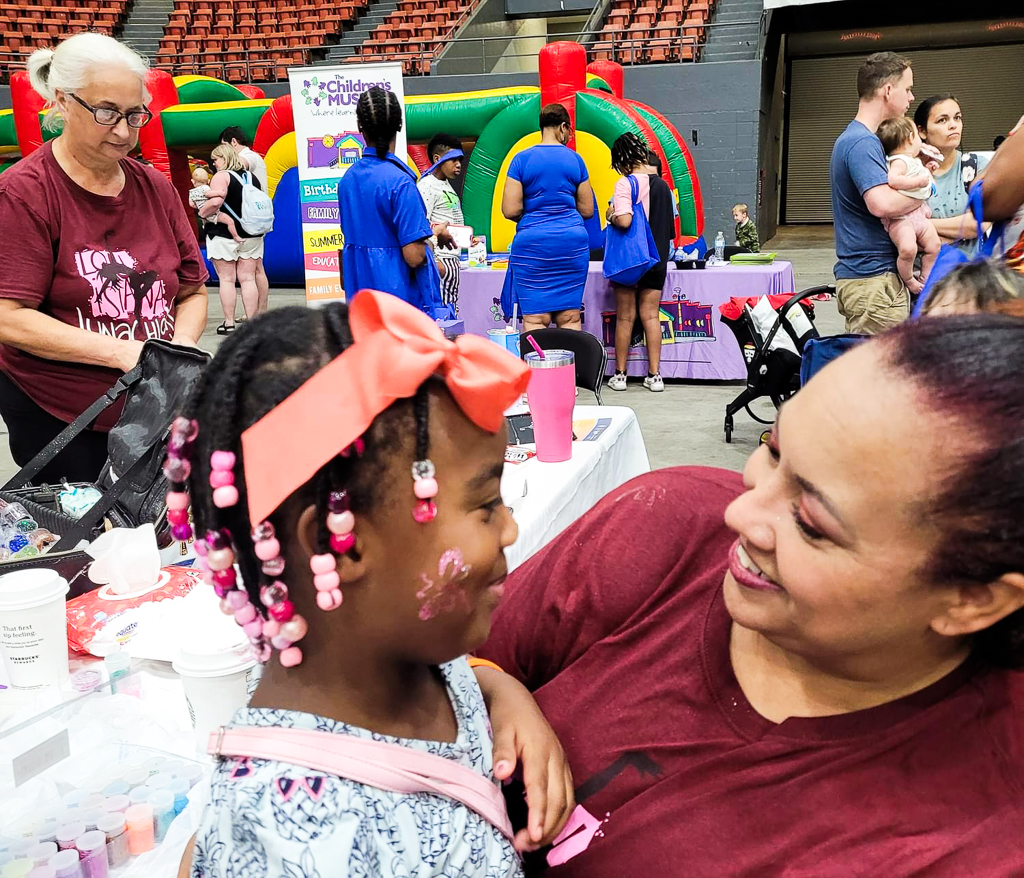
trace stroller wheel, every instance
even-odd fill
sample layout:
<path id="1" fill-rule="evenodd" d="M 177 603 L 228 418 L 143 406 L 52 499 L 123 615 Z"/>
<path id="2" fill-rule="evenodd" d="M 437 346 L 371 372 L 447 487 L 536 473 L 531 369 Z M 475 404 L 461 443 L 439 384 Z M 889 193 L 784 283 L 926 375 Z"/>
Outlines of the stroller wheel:
<path id="1" fill-rule="evenodd" d="M 731 443 L 734 423 L 732 415 L 726 414 L 724 425 L 725 439 L 726 443 Z"/>
<path id="2" fill-rule="evenodd" d="M 759 444 L 766 444 L 770 439 L 771 435 L 771 431 L 766 430 L 761 433 L 759 440 Z"/>

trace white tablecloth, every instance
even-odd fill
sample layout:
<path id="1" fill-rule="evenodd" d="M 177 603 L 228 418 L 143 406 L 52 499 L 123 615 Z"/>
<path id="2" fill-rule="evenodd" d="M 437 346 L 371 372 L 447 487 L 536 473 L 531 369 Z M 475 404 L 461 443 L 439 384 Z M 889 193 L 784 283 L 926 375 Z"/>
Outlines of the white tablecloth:
<path id="1" fill-rule="evenodd" d="M 520 565 L 591 508 L 607 493 L 629 480 L 650 470 L 647 452 L 635 413 L 627 407 L 576 405 L 573 418 L 578 441 L 574 442 L 572 458 L 564 463 L 543 463 L 532 457 L 522 464 L 506 464 L 501 484 L 502 494 L 519 527 L 518 540 L 506 553 L 510 570 Z M 532 444 L 523 447 L 534 450 Z"/>

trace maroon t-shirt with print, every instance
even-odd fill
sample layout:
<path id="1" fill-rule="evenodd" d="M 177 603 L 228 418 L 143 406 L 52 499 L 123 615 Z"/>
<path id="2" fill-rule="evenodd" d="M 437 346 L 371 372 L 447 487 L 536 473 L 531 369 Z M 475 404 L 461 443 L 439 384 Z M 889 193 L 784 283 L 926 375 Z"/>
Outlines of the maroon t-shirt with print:
<path id="1" fill-rule="evenodd" d="M 882 706 L 843 715 L 770 722 L 754 711 L 733 674 L 729 654 L 731 620 L 721 598 L 728 549 L 736 536 L 723 525 L 724 508 L 743 490 L 739 474 L 712 469 L 682 468 L 651 472 L 619 488 L 510 576 L 483 655 L 530 687 L 565 748 L 584 816 L 578 832 L 555 857 L 569 859 L 546 872 L 553 878 L 607 878 L 680 876 L 820 878 L 824 876 L 1024 876 L 1024 674 L 969 662 L 922 691 Z"/>
<path id="2" fill-rule="evenodd" d="M 4 237 L 0 251 L 0 298 L 16 299 L 70 326 L 123 339 L 171 339 L 174 330 L 175 304 L 179 288 L 201 284 L 207 277 L 197 241 L 177 192 L 161 173 L 129 158 L 120 162 L 126 182 L 120 195 L 112 197 L 91 194 L 71 180 L 53 156 L 51 144 L 46 144 L 0 176 L 0 224 Z M 0 345 L 0 369 L 43 409 L 69 423 L 115 382 L 120 373 L 115 369 L 86 364 L 58 362 L 32 355 L 10 345 Z M 119 417 L 120 405 L 109 408 L 96 424 L 99 429 L 109 429 Z"/>

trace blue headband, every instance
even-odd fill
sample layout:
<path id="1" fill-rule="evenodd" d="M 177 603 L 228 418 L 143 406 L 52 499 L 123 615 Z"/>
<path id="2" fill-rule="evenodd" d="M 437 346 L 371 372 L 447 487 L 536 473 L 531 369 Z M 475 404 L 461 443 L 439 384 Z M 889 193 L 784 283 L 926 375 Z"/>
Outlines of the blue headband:
<path id="1" fill-rule="evenodd" d="M 431 166 L 427 170 L 423 172 L 424 176 L 431 174 L 441 165 L 447 161 L 464 157 L 464 152 L 460 149 L 452 149 L 443 155 Z"/>

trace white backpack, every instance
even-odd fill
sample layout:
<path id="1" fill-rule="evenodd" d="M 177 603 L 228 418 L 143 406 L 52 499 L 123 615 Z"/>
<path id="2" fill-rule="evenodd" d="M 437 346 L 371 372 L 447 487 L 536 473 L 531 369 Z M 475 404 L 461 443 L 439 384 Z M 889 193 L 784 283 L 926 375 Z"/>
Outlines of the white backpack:
<path id="1" fill-rule="evenodd" d="M 272 201 L 269 195 L 253 185 L 249 172 L 228 171 L 240 182 L 242 189 L 241 211 L 239 216 L 230 208 L 225 200 L 223 208 L 235 221 L 239 223 L 243 231 L 250 236 L 263 236 L 272 230 L 274 221 L 274 213 Z"/>

